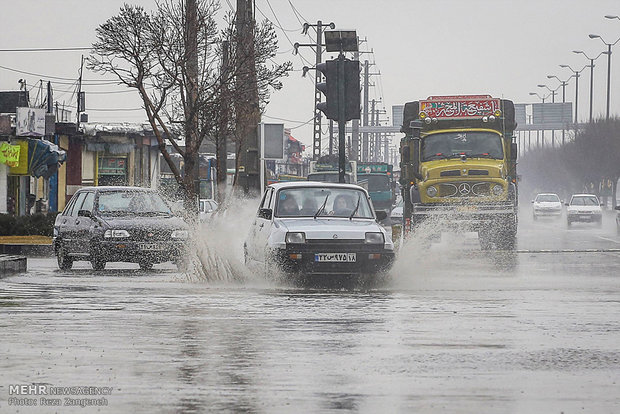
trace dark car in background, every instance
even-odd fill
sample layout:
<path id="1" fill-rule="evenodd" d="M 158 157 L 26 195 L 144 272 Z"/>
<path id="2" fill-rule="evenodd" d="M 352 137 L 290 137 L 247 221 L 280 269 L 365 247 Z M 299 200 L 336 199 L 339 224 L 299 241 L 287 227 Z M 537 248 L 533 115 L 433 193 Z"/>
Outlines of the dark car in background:
<path id="1" fill-rule="evenodd" d="M 137 187 L 88 187 L 78 190 L 73 196 L 62 213 L 57 216 L 54 226 L 53 246 L 59 268 L 65 270 L 71 268 L 75 260 L 89 260 L 94 270 L 103 270 L 107 262 L 129 262 L 138 263 L 141 269 L 147 270 L 157 263 L 173 261 L 180 267 L 184 263 L 186 243 L 189 236 L 188 225 L 179 217 L 175 216 L 167 203 L 155 190 Z"/>

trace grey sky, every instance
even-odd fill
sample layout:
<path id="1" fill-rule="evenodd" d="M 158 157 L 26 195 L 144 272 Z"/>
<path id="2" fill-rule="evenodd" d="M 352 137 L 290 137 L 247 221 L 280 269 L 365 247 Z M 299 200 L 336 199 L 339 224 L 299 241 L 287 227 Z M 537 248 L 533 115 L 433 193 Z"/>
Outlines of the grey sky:
<path id="1" fill-rule="evenodd" d="M 572 74 L 569 70 L 560 68 L 558 64 L 567 64 L 579 69 L 587 63 L 585 57 L 570 52 L 576 49 L 595 56 L 606 48 L 600 40 L 587 38 L 589 33 L 601 34 L 608 43 L 620 38 L 620 20 L 604 19 L 605 14 L 620 15 L 620 2 L 616 0 L 521 0 L 436 0 L 432 1 L 402 0 L 257 0 L 257 18 L 262 19 L 264 14 L 287 32 L 277 29 L 282 53 L 276 59 L 291 60 L 297 70 L 307 63 L 291 53 L 291 42 L 309 43 L 311 39 L 302 35 L 299 20 L 333 22 L 341 29 L 356 29 L 360 37 L 368 39 L 361 49 L 375 51 L 360 57 L 376 63 L 372 72 L 381 71 L 370 91 L 370 98 L 383 97 L 383 105 L 389 113 L 392 105 L 437 94 L 473 94 L 486 93 L 511 99 L 516 102 L 536 102 L 538 98 L 529 96 L 529 92 L 547 92 L 535 85 L 545 83 L 555 89 L 558 81 L 546 79 L 547 74 L 566 79 Z M 88 47 L 94 40 L 96 27 L 117 12 L 125 1 L 107 0 L 56 0 L 46 1 L 24 0 L 16 1 L 2 0 L 3 35 L 0 39 L 0 49 L 47 47 Z M 81 52 L 3 52 L 0 58 L 0 90 L 17 90 L 19 78 L 25 78 L 30 88 L 41 79 L 56 81 L 53 77 L 77 79 Z M 266 113 L 265 122 L 278 122 L 275 118 L 287 119 L 286 126 L 293 127 L 293 135 L 307 144 L 311 144 L 312 125 L 298 126 L 312 118 L 314 89 L 312 76 L 301 78 L 301 72 L 295 71 L 285 81 L 285 89 L 274 94 Z M 141 106 L 135 93 L 123 93 L 122 87 L 115 85 L 86 85 L 83 89 L 88 93 L 87 108 L 91 121 L 120 121 L 139 122 L 145 118 L 142 111 L 128 111 Z M 607 58 L 604 54 L 597 62 L 594 75 L 594 114 L 604 114 L 607 67 Z M 611 113 L 620 113 L 620 41 L 612 56 L 612 84 Z M 55 100 L 74 105 L 72 80 L 56 80 L 70 84 L 54 84 Z M 580 119 L 587 116 L 589 85 L 589 68 L 580 79 Z M 300 49 L 302 55 L 313 65 L 314 55 L 310 48 Z M 153 8 L 154 0 L 126 1 Z M 566 90 L 567 99 L 574 100 L 574 80 Z M 91 80 L 99 79 L 97 75 L 86 72 L 84 78 Z M 38 90 L 36 86 L 30 93 L 33 100 Z M 122 92 L 109 95 L 98 93 L 106 91 Z M 101 109 L 127 109 L 123 111 L 101 111 Z M 224 0 L 221 7 L 228 10 L 229 4 Z M 555 101 L 562 100 L 560 88 Z M 5 68 L 36 74 L 19 73 Z M 291 2 L 300 15 L 294 13 Z"/>

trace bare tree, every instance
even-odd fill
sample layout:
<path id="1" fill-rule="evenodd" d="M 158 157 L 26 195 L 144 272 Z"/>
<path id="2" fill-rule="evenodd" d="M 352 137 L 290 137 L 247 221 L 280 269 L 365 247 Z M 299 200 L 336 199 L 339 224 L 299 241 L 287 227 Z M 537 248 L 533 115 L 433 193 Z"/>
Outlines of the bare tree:
<path id="1" fill-rule="evenodd" d="M 267 65 L 277 50 L 277 40 L 271 23 L 264 22 L 254 32 L 254 55 L 243 54 L 244 48 L 230 47 L 226 70 L 222 70 L 222 43 L 235 38 L 234 16 L 229 13 L 224 30 L 218 30 L 215 18 L 220 4 L 215 0 L 165 0 L 157 3 L 157 9 L 149 14 L 140 6 L 124 5 L 117 16 L 112 17 L 96 29 L 97 39 L 87 63 L 88 68 L 96 72 L 115 75 L 120 83 L 137 90 L 149 122 L 159 143 L 159 149 L 184 192 L 186 208 L 195 211 L 199 187 L 197 183 L 199 166 L 198 149 L 205 138 L 212 139 L 233 135 L 235 98 L 253 85 L 243 82 L 245 72 L 252 66 L 258 75 L 258 94 L 263 105 L 267 102 L 270 91 L 282 88 L 279 79 L 291 69 L 291 63 Z M 184 171 L 178 169 L 166 148 L 167 142 L 183 157 Z M 184 149 L 173 139 L 178 134 L 186 138 Z"/>

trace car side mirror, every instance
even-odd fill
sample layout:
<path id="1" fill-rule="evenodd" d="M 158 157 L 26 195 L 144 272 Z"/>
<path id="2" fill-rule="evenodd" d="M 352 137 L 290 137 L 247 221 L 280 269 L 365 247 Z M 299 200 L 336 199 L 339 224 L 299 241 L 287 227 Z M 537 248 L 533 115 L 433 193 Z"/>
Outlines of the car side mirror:
<path id="1" fill-rule="evenodd" d="M 534 203 L 534 200 L 531 200 L 531 203 Z"/>
<path id="2" fill-rule="evenodd" d="M 613 209 L 617 210 L 620 210 L 620 205 L 618 205 Z"/>
<path id="3" fill-rule="evenodd" d="M 387 217 L 387 212 L 384 210 L 378 210 L 374 213 L 376 213 L 377 220 L 380 221 L 385 220 Z"/>
<path id="4" fill-rule="evenodd" d="M 78 217 L 85 217 L 92 218 L 92 215 L 91 211 L 87 210 L 79 210 L 78 213 Z"/>
<path id="5" fill-rule="evenodd" d="M 569 203 L 564 203 L 565 206 L 569 206 Z"/>
<path id="6" fill-rule="evenodd" d="M 258 217 L 269 220 L 272 218 L 272 209 L 262 208 L 260 209 L 259 210 Z"/>

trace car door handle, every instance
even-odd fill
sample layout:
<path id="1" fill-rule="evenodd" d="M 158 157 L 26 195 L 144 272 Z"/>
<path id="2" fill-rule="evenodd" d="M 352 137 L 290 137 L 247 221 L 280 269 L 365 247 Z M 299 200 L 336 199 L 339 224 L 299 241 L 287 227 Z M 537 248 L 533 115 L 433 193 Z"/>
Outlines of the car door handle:
<path id="1" fill-rule="evenodd" d="M 76 220 L 75 223 L 77 225 L 81 224 L 80 223 L 80 220 Z"/>

